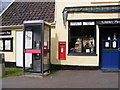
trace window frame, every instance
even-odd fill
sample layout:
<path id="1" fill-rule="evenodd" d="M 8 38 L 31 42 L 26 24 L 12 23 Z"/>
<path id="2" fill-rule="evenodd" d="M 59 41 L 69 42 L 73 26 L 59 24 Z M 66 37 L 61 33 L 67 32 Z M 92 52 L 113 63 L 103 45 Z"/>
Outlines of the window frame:
<path id="1" fill-rule="evenodd" d="M 96 41 L 97 37 L 96 32 L 96 22 L 95 20 L 69 20 L 68 23 L 68 54 L 66 55 L 70 56 L 74 55 L 75 56 L 81 56 L 79 55 L 84 56 L 97 56 L 96 52 L 97 50 L 96 46 L 97 48 L 96 44 L 97 46 Z M 70 30 L 71 26 L 70 23 L 72 22 L 82 22 L 82 25 L 80 25 L 83 30 L 85 29 L 82 27 L 87 26 L 94 26 L 95 27 L 94 36 L 93 35 L 94 39 L 95 48 L 94 46 L 95 49 L 95 52 L 93 53 L 84 53 L 86 52 L 78 53 L 80 52 L 76 53 L 72 53 L 69 51 L 70 47 L 70 42 L 69 44 L 71 36 L 70 34 Z M 95 24 L 93 25 L 83 25 L 83 22 L 94 22 Z"/>
<path id="2" fill-rule="evenodd" d="M 9 37 L 11 38 L 0 38 L 0 40 L 3 40 L 3 50 L 0 50 L 1 51 L 8 52 L 12 52 L 13 50 L 13 37 Z M 10 40 L 10 50 L 6 50 L 5 47 L 5 42 L 6 40 Z"/>

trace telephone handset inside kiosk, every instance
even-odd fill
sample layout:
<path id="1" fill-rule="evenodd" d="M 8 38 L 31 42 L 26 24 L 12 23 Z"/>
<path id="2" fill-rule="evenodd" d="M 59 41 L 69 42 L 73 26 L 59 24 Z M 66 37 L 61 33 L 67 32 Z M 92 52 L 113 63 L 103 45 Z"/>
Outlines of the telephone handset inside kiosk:
<path id="1" fill-rule="evenodd" d="M 40 49 L 40 41 L 35 41 L 35 49 Z M 35 60 L 40 60 L 40 53 L 35 53 L 34 56 L 35 56 Z"/>
<path id="2" fill-rule="evenodd" d="M 40 49 L 40 41 L 35 41 L 35 49 Z"/>

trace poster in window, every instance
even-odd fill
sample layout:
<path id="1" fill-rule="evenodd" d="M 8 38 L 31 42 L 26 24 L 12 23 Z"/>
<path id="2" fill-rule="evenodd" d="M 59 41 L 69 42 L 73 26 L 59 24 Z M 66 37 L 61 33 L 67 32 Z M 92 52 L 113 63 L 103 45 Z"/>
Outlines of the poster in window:
<path id="1" fill-rule="evenodd" d="M 11 50 L 11 44 L 10 40 L 5 40 L 5 50 Z"/>
<path id="2" fill-rule="evenodd" d="M 110 41 L 104 41 L 104 48 L 107 48 L 105 49 L 110 48 Z"/>
<path id="3" fill-rule="evenodd" d="M 0 50 L 3 50 L 3 40 L 0 40 Z"/>
<path id="4" fill-rule="evenodd" d="M 25 48 L 32 48 L 32 31 L 26 31 L 25 42 L 26 40 L 25 44 Z"/>
<path id="5" fill-rule="evenodd" d="M 105 47 L 109 47 L 109 42 L 105 42 Z"/>

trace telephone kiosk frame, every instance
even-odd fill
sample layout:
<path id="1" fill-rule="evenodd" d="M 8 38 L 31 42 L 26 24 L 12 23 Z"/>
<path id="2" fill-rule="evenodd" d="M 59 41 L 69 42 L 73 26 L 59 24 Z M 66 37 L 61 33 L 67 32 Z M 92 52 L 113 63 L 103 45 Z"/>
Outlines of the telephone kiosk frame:
<path id="1" fill-rule="evenodd" d="M 102 70 L 119 70 L 120 68 L 120 35 L 117 36 L 119 37 L 115 40 L 111 39 L 113 40 L 102 40 Z"/>
<path id="2" fill-rule="evenodd" d="M 45 22 L 42 20 L 36 20 L 34 21 L 24 21 L 24 25 L 23 40 L 23 64 L 24 72 L 26 73 L 30 72 L 28 73 L 42 73 L 40 74 L 44 75 L 44 73 L 49 71 L 50 69 L 50 35 L 51 30 L 50 25 L 46 22 Z"/>

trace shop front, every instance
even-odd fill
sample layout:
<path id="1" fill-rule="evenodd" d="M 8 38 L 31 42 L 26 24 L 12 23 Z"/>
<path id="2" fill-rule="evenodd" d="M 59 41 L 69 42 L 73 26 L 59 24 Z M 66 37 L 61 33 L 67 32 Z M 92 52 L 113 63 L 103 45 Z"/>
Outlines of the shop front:
<path id="1" fill-rule="evenodd" d="M 97 56 L 96 49 L 97 51 L 96 46 L 97 42 L 99 42 L 99 55 L 100 53 L 99 60 L 100 61 L 99 64 L 101 69 L 105 69 L 118 70 L 120 65 L 120 32 L 120 20 L 115 20 L 113 19 L 109 20 L 105 19 L 107 20 L 75 20 L 69 21 L 68 42 L 68 55 L 85 56 Z M 96 30 L 96 25 L 98 25 L 99 29 L 99 41 L 96 41 L 97 37 Z"/>
<path id="2" fill-rule="evenodd" d="M 56 44 L 52 42 L 51 48 L 52 50 L 51 54 L 52 58 L 51 59 L 51 63 L 57 65 L 62 66 L 80 66 L 89 67 L 87 66 L 93 67 L 97 67 L 101 69 L 119 70 L 120 58 L 120 33 L 119 28 L 120 30 L 120 19 L 118 15 L 120 11 L 120 7 L 117 2 L 113 3 L 112 2 L 108 3 L 105 2 L 99 3 L 85 2 L 85 7 L 81 1 L 79 2 L 75 2 L 71 3 L 65 2 L 57 2 L 56 5 L 60 7 L 56 9 L 60 12 L 56 14 L 56 31 L 52 33 L 52 38 L 55 40 Z M 58 14 L 62 12 L 62 15 Z M 54 51 L 57 49 L 59 51 Z"/>

